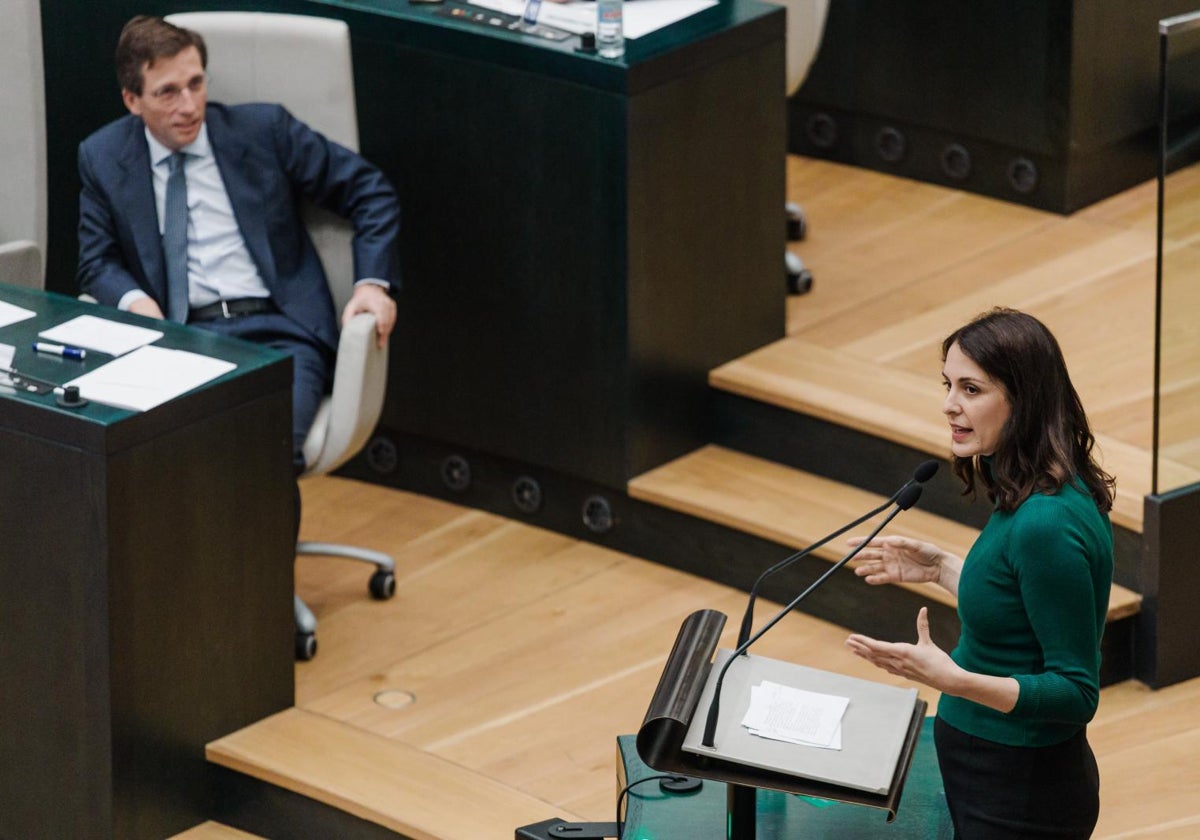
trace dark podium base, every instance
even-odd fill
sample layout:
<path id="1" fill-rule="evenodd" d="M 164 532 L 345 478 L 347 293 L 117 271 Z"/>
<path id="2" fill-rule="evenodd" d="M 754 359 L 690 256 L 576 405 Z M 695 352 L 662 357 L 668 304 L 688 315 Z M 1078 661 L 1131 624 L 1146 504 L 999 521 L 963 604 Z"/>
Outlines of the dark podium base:
<path id="1" fill-rule="evenodd" d="M 924 723 L 904 788 L 901 804 L 894 821 L 887 824 L 884 810 L 766 790 L 757 792 L 757 837 L 761 840 L 784 838 L 804 840 L 842 840 L 853 837 L 885 836 L 899 840 L 951 840 L 953 833 L 936 758 L 930 716 Z M 724 840 L 727 816 L 727 785 L 705 780 L 698 794 L 665 795 L 655 782 L 637 786 L 630 791 L 625 816 L 624 837 L 652 837 L 663 840 Z M 619 785 L 659 774 L 639 759 L 634 735 L 618 736 L 618 754 L 622 772 Z"/>
<path id="2" fill-rule="evenodd" d="M 904 789 L 901 806 L 894 821 L 887 824 L 884 810 L 766 790 L 757 791 L 757 827 L 759 839 L 842 840 L 849 838 L 884 836 L 898 840 L 952 840 L 954 834 L 940 777 L 933 740 L 933 717 L 925 720 Z M 652 781 L 632 788 L 628 796 L 622 837 L 652 837 L 658 840 L 726 840 L 727 785 L 705 780 L 697 793 L 669 794 Z M 636 748 L 636 735 L 618 736 L 618 787 L 662 774 L 642 763 Z M 572 824 L 559 820 L 549 820 L 515 829 L 515 840 L 546 840 L 579 835 L 567 830 Z"/>

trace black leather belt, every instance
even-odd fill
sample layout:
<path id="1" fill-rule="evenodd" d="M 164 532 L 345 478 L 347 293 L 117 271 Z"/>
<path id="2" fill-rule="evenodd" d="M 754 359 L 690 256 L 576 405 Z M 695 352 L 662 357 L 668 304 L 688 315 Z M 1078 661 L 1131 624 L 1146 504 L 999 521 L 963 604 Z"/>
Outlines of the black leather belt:
<path id="1" fill-rule="evenodd" d="M 189 322 L 234 318 L 249 315 L 279 311 L 269 298 L 257 297 L 252 297 L 219 301 L 209 305 L 191 309 L 189 313 Z"/>

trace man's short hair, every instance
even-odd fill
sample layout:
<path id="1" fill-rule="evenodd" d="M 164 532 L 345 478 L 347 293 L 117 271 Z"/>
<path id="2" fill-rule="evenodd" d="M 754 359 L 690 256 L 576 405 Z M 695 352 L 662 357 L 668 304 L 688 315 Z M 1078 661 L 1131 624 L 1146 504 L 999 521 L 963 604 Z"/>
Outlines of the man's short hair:
<path id="1" fill-rule="evenodd" d="M 118 81 L 121 88 L 139 96 L 143 93 L 143 66 L 151 66 L 160 58 L 172 58 L 188 47 L 197 47 L 203 68 L 207 66 L 207 53 L 204 40 L 199 33 L 172 24 L 157 16 L 136 16 L 125 24 L 120 34 L 116 52 L 116 65 Z"/>

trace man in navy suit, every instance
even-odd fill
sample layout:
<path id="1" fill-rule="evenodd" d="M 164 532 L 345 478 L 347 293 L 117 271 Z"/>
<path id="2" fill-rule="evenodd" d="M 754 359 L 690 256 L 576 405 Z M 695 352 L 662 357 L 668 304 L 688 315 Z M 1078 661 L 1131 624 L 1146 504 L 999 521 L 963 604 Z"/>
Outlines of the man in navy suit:
<path id="1" fill-rule="evenodd" d="M 337 318 L 322 266 L 301 219 L 299 199 L 305 197 L 353 222 L 356 287 L 341 316 L 344 323 L 360 311 L 374 313 L 381 347 L 395 324 L 396 306 L 389 292 L 398 281 L 399 206 L 393 189 L 381 172 L 356 154 L 313 131 L 278 105 L 259 104 L 230 106 L 206 103 L 206 49 L 201 35 L 154 17 L 138 16 L 124 26 L 117 48 L 117 71 L 127 115 L 94 132 L 78 148 L 81 181 L 78 278 L 81 290 L 101 303 L 156 318 L 170 317 L 202 328 L 267 344 L 291 354 L 294 364 L 293 433 L 297 472 L 303 468 L 302 444 L 323 394 L 329 388 L 338 334 Z M 175 250 L 168 244 L 171 208 L 175 206 Z M 183 250 L 183 224 L 186 228 L 186 255 Z M 171 178 L 181 168 L 184 178 Z"/>

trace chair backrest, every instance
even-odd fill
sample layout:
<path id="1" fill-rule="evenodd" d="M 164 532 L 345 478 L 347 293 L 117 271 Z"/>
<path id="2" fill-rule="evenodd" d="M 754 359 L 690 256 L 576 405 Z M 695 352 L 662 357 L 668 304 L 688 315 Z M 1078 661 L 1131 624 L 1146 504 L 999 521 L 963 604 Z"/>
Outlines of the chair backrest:
<path id="1" fill-rule="evenodd" d="M 349 29 L 343 21 L 326 18 L 258 12 L 197 12 L 169 15 L 166 20 L 200 33 L 205 39 L 209 61 L 209 99 L 225 103 L 272 102 L 285 105 L 296 117 L 334 141 L 357 152 L 358 138 Z M 308 475 L 331 471 L 358 452 L 368 439 L 380 414 L 386 383 L 388 354 L 374 343 L 374 318 L 360 313 L 341 333 L 332 394 L 323 400 L 304 447 Z M 309 204 L 304 218 L 328 277 L 337 312 L 342 311 L 353 290 L 354 271 L 351 224 L 335 215 Z"/>
<path id="2" fill-rule="evenodd" d="M 205 39 L 208 55 L 210 100 L 224 103 L 269 102 L 282 104 L 298 118 L 337 143 L 357 151 L 358 135 L 349 29 L 343 21 L 310 16 L 252 12 L 193 12 L 168 15 L 168 22 L 199 32 Z M 354 271 L 351 227 L 348 222 L 311 204 L 305 208 L 305 221 L 328 277 L 337 312 L 341 311 L 353 290 Z"/>
<path id="3" fill-rule="evenodd" d="M 787 96 L 794 94 L 806 78 L 822 41 L 829 0 L 781 0 L 787 10 L 786 49 Z"/>
<path id="4" fill-rule="evenodd" d="M 40 0 L 4 0 L 3 21 L 0 25 L 0 160 L 3 166 L 3 185 L 0 189 L 0 245 L 18 240 L 35 243 L 40 254 L 45 254 L 47 235 L 47 173 L 46 130 Z M 36 285 L 41 286 L 43 279 L 40 258 L 37 262 Z"/>

